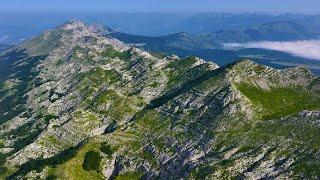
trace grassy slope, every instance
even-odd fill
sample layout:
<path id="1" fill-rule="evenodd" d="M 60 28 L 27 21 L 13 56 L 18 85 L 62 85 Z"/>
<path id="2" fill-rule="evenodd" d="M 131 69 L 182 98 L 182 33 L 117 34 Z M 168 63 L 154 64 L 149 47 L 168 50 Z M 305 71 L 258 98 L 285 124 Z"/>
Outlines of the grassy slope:
<path id="1" fill-rule="evenodd" d="M 72 179 L 76 180 L 77 179 L 91 179 L 96 180 L 103 179 L 101 172 L 94 171 L 92 170 L 90 171 L 84 170 L 82 165 L 84 161 L 86 153 L 90 151 L 93 151 L 101 153 L 99 147 L 100 149 L 100 144 L 97 142 L 90 142 L 87 144 L 76 153 L 75 157 L 74 157 L 70 159 L 65 163 L 55 168 L 51 168 L 49 171 L 49 175 L 51 175 L 62 178 L 63 179 Z"/>
<path id="2" fill-rule="evenodd" d="M 262 107 L 261 113 L 262 119 L 273 119 L 283 117 L 288 115 L 297 113 L 304 110 L 320 110 L 320 96 L 305 89 L 301 87 L 272 88 L 269 90 L 264 90 L 258 87 L 244 83 L 236 85 L 239 90 L 248 98 L 249 98 L 254 105 L 258 107 Z"/>

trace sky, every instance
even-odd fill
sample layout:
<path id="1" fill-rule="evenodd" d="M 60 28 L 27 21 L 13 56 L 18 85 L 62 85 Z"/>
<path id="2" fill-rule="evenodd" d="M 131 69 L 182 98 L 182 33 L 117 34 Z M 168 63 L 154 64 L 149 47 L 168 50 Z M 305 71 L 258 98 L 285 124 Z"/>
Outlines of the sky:
<path id="1" fill-rule="evenodd" d="M 83 11 L 90 12 L 103 11 L 108 12 L 112 11 L 113 12 L 208 12 L 212 11 L 235 12 L 256 11 L 269 12 L 286 12 L 309 13 L 320 13 L 320 0 L 1 0 L 0 5 L 0 11 L 10 12 L 21 11 L 29 12 L 30 11 L 48 11 L 52 12 L 67 11 L 79 12 Z"/>

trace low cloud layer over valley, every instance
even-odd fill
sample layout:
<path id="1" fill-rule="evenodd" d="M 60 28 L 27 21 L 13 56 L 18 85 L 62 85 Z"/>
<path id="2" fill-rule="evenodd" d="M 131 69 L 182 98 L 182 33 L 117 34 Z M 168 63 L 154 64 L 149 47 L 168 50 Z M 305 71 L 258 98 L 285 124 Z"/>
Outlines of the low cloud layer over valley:
<path id="1" fill-rule="evenodd" d="M 263 41 L 258 42 L 240 43 L 230 43 L 224 44 L 224 47 L 230 49 L 235 49 L 254 48 L 258 48 L 263 49 L 280 51 L 284 52 L 297 56 L 310 59 L 319 60 L 320 60 L 320 40 L 318 39 L 316 40 L 309 40 L 297 41 L 283 42 Z"/>

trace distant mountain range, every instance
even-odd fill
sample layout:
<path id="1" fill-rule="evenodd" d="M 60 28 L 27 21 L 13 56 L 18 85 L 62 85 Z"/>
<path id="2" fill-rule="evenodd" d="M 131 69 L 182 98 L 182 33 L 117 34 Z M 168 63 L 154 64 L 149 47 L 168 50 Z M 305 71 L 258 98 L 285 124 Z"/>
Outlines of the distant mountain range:
<path id="1" fill-rule="evenodd" d="M 183 50 L 189 50 L 212 49 L 223 48 L 223 43 L 235 43 L 233 42 L 241 43 L 253 41 L 289 41 L 302 40 L 315 39 L 320 36 L 320 32 L 314 32 L 303 25 L 298 23 L 290 22 L 275 22 L 261 25 L 256 28 L 252 28 L 241 30 L 221 30 L 216 32 L 208 33 L 203 33 L 196 35 L 185 33 L 177 33 L 164 36 L 154 37 L 140 36 L 127 34 L 119 32 L 113 32 L 109 35 L 127 43 L 137 44 L 149 50 L 156 51 L 164 51 L 167 49 L 177 48 Z"/>
<path id="2" fill-rule="evenodd" d="M 230 30 L 222 30 L 210 33 L 192 34 L 184 32 L 176 33 L 168 35 L 155 37 L 149 36 L 143 36 L 128 34 L 109 29 L 106 36 L 116 38 L 124 42 L 148 51 L 164 53 L 168 55 L 175 54 L 182 57 L 192 56 L 195 55 L 206 60 L 211 60 L 220 65 L 223 66 L 233 62 L 237 59 L 241 59 L 243 57 L 248 57 L 257 60 L 261 63 L 277 68 L 281 68 L 288 67 L 288 65 L 305 65 L 311 68 L 315 73 L 320 73 L 319 69 L 320 65 L 319 61 L 296 56 L 283 52 L 258 48 L 249 48 L 233 50 L 225 47 L 226 44 L 231 43 L 244 43 L 260 41 L 289 41 L 310 40 L 319 38 L 320 34 L 312 30 L 303 24 L 289 21 L 283 21 L 277 22 L 263 24 L 254 28 Z M 276 58 L 279 63 L 274 63 Z"/>
<path id="3" fill-rule="evenodd" d="M 178 14 L 170 13 L 43 13 L 32 13 L 16 12 L 10 13 L 0 12 L 0 42 L 10 44 L 20 42 L 25 39 L 35 35 L 49 28 L 52 28 L 62 23 L 67 19 L 76 18 L 92 24 L 93 23 L 101 24 L 112 28 L 119 32 L 130 34 L 149 36 L 162 36 L 179 32 L 186 32 L 192 34 L 203 34 L 221 31 L 221 30 L 228 31 L 243 31 L 246 29 L 255 29 L 264 24 L 279 22 L 290 22 L 308 27 L 309 31 L 319 33 L 320 25 L 320 15 L 286 14 L 280 14 L 276 15 L 260 13 L 197 13 L 199 14 L 183 13 Z M 260 38 L 261 34 L 260 34 L 255 38 Z"/>
<path id="4" fill-rule="evenodd" d="M 320 65 L 318 61 L 314 61 L 303 57 L 299 57 L 283 52 L 273 50 L 259 49 L 254 48 L 233 50 L 225 47 L 225 43 L 243 43 L 255 41 L 291 41 L 315 39 L 319 37 L 320 21 L 320 15 L 304 15 L 286 14 L 274 15 L 258 13 L 245 13 L 241 14 L 223 13 L 182 14 L 144 13 L 118 13 L 74 14 L 31 14 L 26 15 L 17 13 L 9 16 L 4 13 L 0 13 L 0 17 L 4 16 L 0 22 L 0 42 L 15 43 L 20 42 L 50 27 L 55 26 L 69 17 L 77 17 L 88 22 L 99 23 L 110 28 L 105 28 L 106 35 L 117 39 L 148 51 L 163 53 L 168 55 L 175 54 L 182 57 L 196 55 L 206 60 L 213 60 L 221 66 L 225 65 L 243 57 L 250 57 L 264 64 L 279 68 L 288 67 L 288 65 L 306 65 L 312 69 L 315 73 L 320 73 L 319 69 Z M 281 62 L 274 63 L 274 59 L 278 59 Z"/>

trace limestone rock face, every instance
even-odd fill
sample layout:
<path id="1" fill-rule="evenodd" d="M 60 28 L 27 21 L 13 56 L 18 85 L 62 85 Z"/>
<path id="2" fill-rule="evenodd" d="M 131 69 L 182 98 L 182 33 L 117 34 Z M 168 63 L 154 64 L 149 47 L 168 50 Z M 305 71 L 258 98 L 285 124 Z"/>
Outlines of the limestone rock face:
<path id="1" fill-rule="evenodd" d="M 112 30 L 97 26 L 89 26 L 79 21 L 73 20 L 46 32 L 2 53 L 0 59 L 6 70 L 0 77 L 0 170 L 1 178 L 17 179 L 25 177 L 31 179 L 43 178 L 74 179 L 84 178 L 89 179 L 137 178 L 148 179 L 213 179 L 236 178 L 254 179 L 265 178 L 318 178 L 320 174 L 319 169 L 320 111 L 319 79 L 308 70 L 303 68 L 297 68 L 278 70 L 258 64 L 249 60 L 242 60 L 224 67 L 193 57 L 183 59 L 176 56 L 161 56 L 132 47 L 106 35 Z"/>

